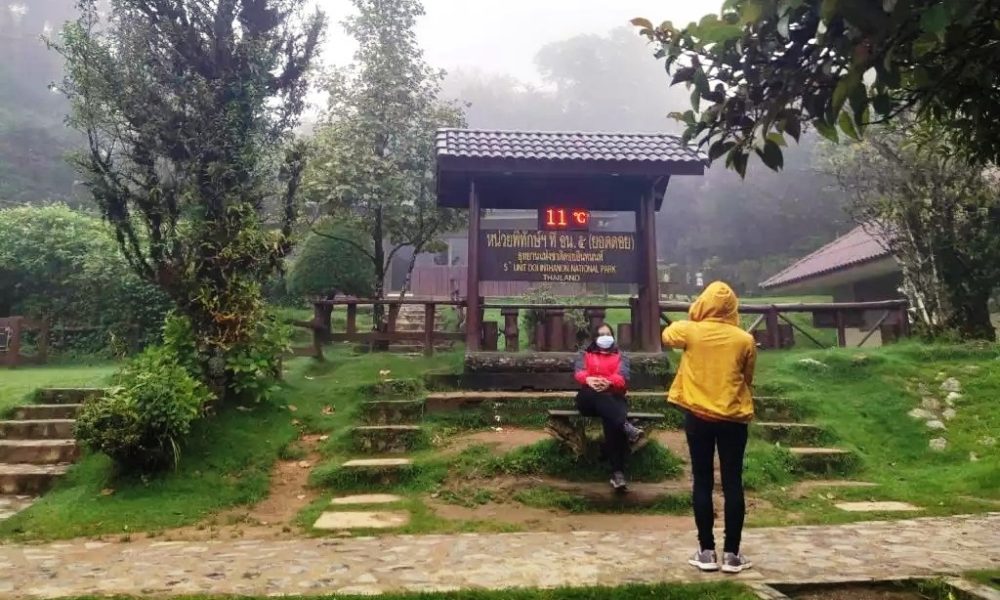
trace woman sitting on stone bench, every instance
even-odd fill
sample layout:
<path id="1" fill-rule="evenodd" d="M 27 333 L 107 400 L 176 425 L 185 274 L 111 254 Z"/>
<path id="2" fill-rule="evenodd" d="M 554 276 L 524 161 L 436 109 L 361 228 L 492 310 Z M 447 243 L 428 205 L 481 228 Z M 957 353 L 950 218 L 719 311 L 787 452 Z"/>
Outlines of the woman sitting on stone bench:
<path id="1" fill-rule="evenodd" d="M 576 398 L 577 410 L 584 416 L 602 418 L 606 453 L 612 467 L 611 486 L 616 490 L 623 491 L 627 486 L 625 475 L 625 465 L 631 444 L 635 444 L 644 436 L 644 432 L 627 421 L 628 406 L 626 396 L 630 372 L 628 356 L 617 347 L 611 327 L 604 323 L 596 330 L 596 336 L 585 350 L 580 353 L 575 362 L 575 379 L 582 386 Z"/>

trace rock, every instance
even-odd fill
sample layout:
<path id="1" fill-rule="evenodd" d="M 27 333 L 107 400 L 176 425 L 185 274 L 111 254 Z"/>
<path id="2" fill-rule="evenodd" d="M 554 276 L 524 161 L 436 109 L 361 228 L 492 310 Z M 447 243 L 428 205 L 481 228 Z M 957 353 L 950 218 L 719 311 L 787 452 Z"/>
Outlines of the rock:
<path id="1" fill-rule="evenodd" d="M 955 392 L 951 392 L 946 396 L 945 401 L 948 406 L 953 406 L 957 402 L 963 398 L 962 394 Z"/>
<path id="2" fill-rule="evenodd" d="M 946 379 L 948 375 L 944 372 L 938 372 L 935 378 L 937 382 L 938 381 L 942 381 Z"/>
<path id="3" fill-rule="evenodd" d="M 958 412 L 953 408 L 948 408 L 943 411 L 942 415 L 945 420 L 950 420 L 954 419 Z"/>
<path id="4" fill-rule="evenodd" d="M 930 420 L 934 418 L 933 414 L 926 410 L 921 408 L 914 408 L 907 414 L 912 418 L 922 420 Z"/>
<path id="5" fill-rule="evenodd" d="M 992 447 L 996 445 L 996 439 L 991 436 L 984 436 L 978 440 L 978 443 L 983 446 Z"/>
<path id="6" fill-rule="evenodd" d="M 973 452 L 969 452 L 969 461 L 972 462 L 978 462 L 979 458 L 977 454 Z"/>
<path id="7" fill-rule="evenodd" d="M 822 362 L 812 358 L 805 358 L 798 361 L 798 364 L 809 367 L 820 368 L 828 368 L 828 365 Z"/>
<path id="8" fill-rule="evenodd" d="M 935 430 L 942 430 L 947 429 L 945 425 L 942 421 L 934 419 L 926 422 L 926 426 L 930 429 Z"/>
<path id="9" fill-rule="evenodd" d="M 929 445 L 930 449 L 934 451 L 944 451 L 947 447 L 947 439 L 938 437 L 930 440 Z"/>
<path id="10" fill-rule="evenodd" d="M 969 374 L 977 374 L 980 370 L 980 366 L 976 365 L 967 365 L 962 368 L 962 372 Z"/>
<path id="11" fill-rule="evenodd" d="M 936 398 L 932 397 L 925 397 L 922 399 L 921 406 L 928 411 L 936 411 L 940 409 L 940 402 Z"/>
<path id="12" fill-rule="evenodd" d="M 952 377 L 947 379 L 943 382 L 941 386 L 941 390 L 948 392 L 952 392 L 957 393 L 961 392 L 962 388 L 961 384 L 958 379 Z"/>
<path id="13" fill-rule="evenodd" d="M 918 393 L 923 396 L 929 395 L 931 392 L 929 386 L 923 383 L 919 383 L 917 387 Z"/>

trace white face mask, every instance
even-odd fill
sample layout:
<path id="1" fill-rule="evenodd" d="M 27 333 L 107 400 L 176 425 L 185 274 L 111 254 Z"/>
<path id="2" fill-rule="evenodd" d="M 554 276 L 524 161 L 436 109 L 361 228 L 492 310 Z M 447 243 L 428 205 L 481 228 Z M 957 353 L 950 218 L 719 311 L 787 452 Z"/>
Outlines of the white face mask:
<path id="1" fill-rule="evenodd" d="M 604 349 L 610 349 L 614 344 L 614 340 L 613 336 L 609 335 L 602 335 L 596 338 L 596 343 L 599 348 Z"/>

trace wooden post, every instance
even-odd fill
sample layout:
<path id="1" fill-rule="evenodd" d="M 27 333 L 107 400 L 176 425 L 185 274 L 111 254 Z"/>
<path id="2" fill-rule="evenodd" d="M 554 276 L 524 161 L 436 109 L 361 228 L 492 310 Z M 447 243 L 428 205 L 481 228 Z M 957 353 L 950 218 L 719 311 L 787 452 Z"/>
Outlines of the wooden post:
<path id="1" fill-rule="evenodd" d="M 563 350 L 564 334 L 563 322 L 565 311 L 561 309 L 554 309 L 549 311 L 546 316 L 546 327 L 548 335 L 548 349 L 557 352 Z"/>
<path id="2" fill-rule="evenodd" d="M 396 333 L 397 329 L 397 325 L 398 317 L 400 311 L 401 305 L 399 304 L 392 304 L 389 306 L 388 319 L 388 332 Z"/>
<path id="3" fill-rule="evenodd" d="M 466 293 L 467 309 L 466 332 L 466 352 L 475 352 L 479 350 L 481 331 L 481 318 L 479 288 L 479 251 L 478 247 L 481 215 L 479 198 L 476 192 L 475 182 L 471 181 L 469 189 L 469 210 L 467 288 Z"/>
<path id="4" fill-rule="evenodd" d="M 563 349 L 569 351 L 574 351 L 578 350 L 577 335 L 577 329 L 571 322 L 564 322 L 563 327 Z"/>
<path id="5" fill-rule="evenodd" d="M 637 218 L 639 245 L 641 266 L 639 290 L 639 301 L 642 317 L 639 337 L 641 349 L 646 352 L 659 352 L 661 348 L 660 344 L 658 279 L 657 272 L 655 218 L 655 202 L 654 191 L 651 189 L 641 197 Z"/>
<path id="6" fill-rule="evenodd" d="M 628 301 L 630 309 L 631 333 L 631 343 L 630 350 L 638 350 L 641 343 L 641 335 L 642 329 L 640 304 L 638 298 L 634 297 L 630 297 Z M 659 325 L 659 316 L 657 322 Z"/>
<path id="7" fill-rule="evenodd" d="M 776 308 L 769 308 L 766 314 L 766 328 L 768 344 L 768 348 L 773 349 L 780 349 L 779 314 Z"/>
<path id="8" fill-rule="evenodd" d="M 902 338 L 908 338 L 910 335 L 910 331 L 909 314 L 906 306 L 905 305 L 898 310 L 898 324 L 899 336 Z"/>
<path id="9" fill-rule="evenodd" d="M 327 305 L 318 302 L 314 304 L 314 316 L 313 320 L 314 326 L 314 332 L 318 330 L 321 336 L 321 341 L 325 342 L 329 340 L 329 335 L 332 331 L 332 314 L 333 306 Z"/>
<path id="10" fill-rule="evenodd" d="M 587 310 L 587 315 L 589 322 L 590 332 L 593 337 L 596 333 L 598 328 L 605 323 L 606 312 L 604 308 L 595 308 Z"/>
<path id="11" fill-rule="evenodd" d="M 515 308 L 501 308 L 501 314 L 504 318 L 505 351 L 510 352 L 517 352 L 519 349 L 519 327 L 518 323 L 519 309 Z"/>
<path id="12" fill-rule="evenodd" d="M 622 323 L 618 325 L 617 340 L 618 346 L 623 349 L 632 350 L 633 344 L 633 328 L 631 323 Z"/>
<path id="13" fill-rule="evenodd" d="M 483 331 L 482 348 L 484 351 L 493 352 L 497 351 L 499 333 L 498 330 L 498 323 L 495 321 L 484 321 L 482 327 Z"/>
<path id="14" fill-rule="evenodd" d="M 357 333 L 357 303 L 351 303 L 347 305 L 346 330 L 346 334 L 353 335 Z"/>
<path id="15" fill-rule="evenodd" d="M 847 346 L 846 337 L 845 321 L 843 311 L 837 310 L 835 314 L 835 319 L 838 338 L 838 346 L 842 348 Z"/>
<path id="16" fill-rule="evenodd" d="M 535 350 L 539 352 L 543 352 L 548 350 L 547 345 L 547 338 L 546 327 L 547 325 L 544 319 L 537 324 L 535 330 Z"/>
<path id="17" fill-rule="evenodd" d="M 434 353 L 434 336 L 436 309 L 435 303 L 425 303 L 424 307 L 425 311 L 424 320 L 424 356 L 432 356 Z"/>

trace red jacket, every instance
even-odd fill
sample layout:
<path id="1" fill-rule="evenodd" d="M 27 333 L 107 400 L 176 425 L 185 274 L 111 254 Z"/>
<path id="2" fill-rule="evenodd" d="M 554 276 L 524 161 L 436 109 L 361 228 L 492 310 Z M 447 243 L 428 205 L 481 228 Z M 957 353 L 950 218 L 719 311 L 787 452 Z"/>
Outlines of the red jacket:
<path id="1" fill-rule="evenodd" d="M 616 348 L 606 352 L 596 349 L 590 349 L 580 352 L 575 363 L 575 380 L 582 385 L 586 385 L 587 377 L 601 377 L 607 379 L 612 383 L 608 391 L 617 394 L 626 394 L 630 375 L 630 362 L 627 356 Z"/>

